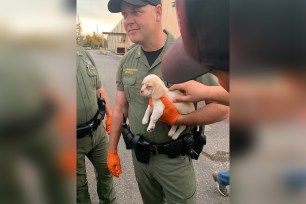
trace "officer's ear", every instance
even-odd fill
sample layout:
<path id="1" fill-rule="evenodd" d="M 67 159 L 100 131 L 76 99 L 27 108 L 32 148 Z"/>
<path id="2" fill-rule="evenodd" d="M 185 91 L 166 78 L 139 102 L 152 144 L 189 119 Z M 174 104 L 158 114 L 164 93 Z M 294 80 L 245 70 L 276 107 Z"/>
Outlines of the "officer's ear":
<path id="1" fill-rule="evenodd" d="M 155 7 L 156 13 L 156 22 L 161 22 L 162 20 L 162 6 L 163 5 L 159 4 Z"/>

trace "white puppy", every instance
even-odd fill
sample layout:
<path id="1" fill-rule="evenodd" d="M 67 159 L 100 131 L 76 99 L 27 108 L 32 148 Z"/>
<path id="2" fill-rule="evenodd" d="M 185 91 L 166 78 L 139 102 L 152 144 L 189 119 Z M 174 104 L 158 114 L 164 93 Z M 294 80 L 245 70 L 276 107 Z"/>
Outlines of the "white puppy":
<path id="1" fill-rule="evenodd" d="M 172 103 L 172 98 L 176 95 L 184 95 L 179 91 L 169 91 L 162 80 L 156 75 L 150 74 L 143 79 L 140 94 L 147 97 L 151 97 L 153 104 L 153 109 L 149 104 L 146 110 L 145 114 L 142 120 L 142 124 L 145 125 L 150 121 L 147 130 L 148 132 L 152 132 L 155 128 L 155 125 L 164 112 L 165 106 L 160 99 L 162 96 L 166 96 Z M 176 108 L 180 114 L 187 114 L 196 110 L 193 103 L 173 103 Z M 186 126 L 179 126 L 173 125 L 170 130 L 168 134 L 173 140 L 177 139 L 180 134 L 185 130 Z"/>

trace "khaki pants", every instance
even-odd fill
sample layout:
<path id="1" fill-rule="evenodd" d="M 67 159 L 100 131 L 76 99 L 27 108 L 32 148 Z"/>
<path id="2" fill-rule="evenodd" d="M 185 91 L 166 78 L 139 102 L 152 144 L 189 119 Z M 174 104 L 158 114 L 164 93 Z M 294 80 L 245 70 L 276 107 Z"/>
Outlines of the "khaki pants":
<path id="1" fill-rule="evenodd" d="M 87 179 L 85 161 L 85 157 L 86 155 L 93 165 L 94 166 L 97 180 L 97 192 L 99 197 L 100 203 L 116 203 L 116 198 L 115 191 L 113 187 L 113 180 L 112 176 L 109 171 L 107 165 L 107 155 L 108 139 L 104 128 L 101 124 L 96 131 L 91 134 L 87 135 L 83 138 L 77 139 L 77 204 L 90 204 L 91 202 L 88 190 L 88 186 Z"/>
<path id="2" fill-rule="evenodd" d="M 159 203 L 178 204 L 182 203 L 187 204 L 192 204 L 196 203 L 196 184 L 195 175 L 192 162 L 187 156 L 179 156 L 172 159 L 167 156 L 163 154 L 159 155 L 151 155 L 150 160 L 148 164 L 141 163 L 137 161 L 134 151 L 132 151 L 135 174 L 136 178 L 142 198 L 144 204 L 161 204 Z"/>

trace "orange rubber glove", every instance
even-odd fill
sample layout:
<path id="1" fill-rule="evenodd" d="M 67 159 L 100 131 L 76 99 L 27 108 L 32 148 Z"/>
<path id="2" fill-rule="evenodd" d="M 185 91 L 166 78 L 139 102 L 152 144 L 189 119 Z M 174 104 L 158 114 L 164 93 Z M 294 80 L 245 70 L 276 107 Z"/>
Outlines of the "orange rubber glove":
<path id="1" fill-rule="evenodd" d="M 106 131 L 109 136 L 110 134 L 110 130 L 112 129 L 110 129 L 112 117 L 111 113 L 110 115 L 109 113 L 106 117 Z"/>
<path id="2" fill-rule="evenodd" d="M 160 117 L 159 121 L 172 125 L 174 125 L 180 116 L 180 114 L 176 108 L 173 104 L 166 96 L 162 96 L 160 99 L 165 106 L 165 108 L 162 116 Z M 153 103 L 151 98 L 150 97 L 149 102 L 150 106 L 153 107 Z"/>
<path id="3" fill-rule="evenodd" d="M 122 172 L 120 161 L 120 159 L 118 155 L 117 150 L 116 151 L 112 151 L 109 149 L 108 148 L 108 152 L 107 163 L 109 171 L 114 175 L 114 176 L 119 177 L 119 176 Z"/>

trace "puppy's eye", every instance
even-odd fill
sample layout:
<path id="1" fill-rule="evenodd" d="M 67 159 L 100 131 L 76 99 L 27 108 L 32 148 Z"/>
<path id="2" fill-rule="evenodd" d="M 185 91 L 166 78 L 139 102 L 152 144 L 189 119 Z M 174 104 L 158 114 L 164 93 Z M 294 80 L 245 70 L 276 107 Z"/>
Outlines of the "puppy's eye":
<path id="1" fill-rule="evenodd" d="M 148 86 L 147 84 L 147 88 L 150 89 L 153 87 L 149 85 Z"/>

